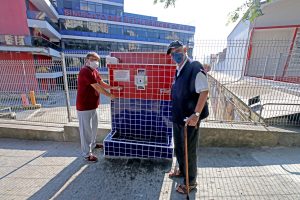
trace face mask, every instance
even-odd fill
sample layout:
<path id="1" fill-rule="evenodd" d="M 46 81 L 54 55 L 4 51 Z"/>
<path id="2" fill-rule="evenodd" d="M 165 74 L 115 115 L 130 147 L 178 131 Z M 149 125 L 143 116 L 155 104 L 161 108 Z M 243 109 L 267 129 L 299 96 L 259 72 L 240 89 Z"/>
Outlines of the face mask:
<path id="1" fill-rule="evenodd" d="M 97 61 L 91 61 L 90 60 L 89 65 L 92 69 L 95 69 L 99 66 L 99 62 Z"/>
<path id="2" fill-rule="evenodd" d="M 182 53 L 173 53 L 172 56 L 173 60 L 178 64 L 182 63 L 182 62 L 184 58 L 184 54 Z"/>

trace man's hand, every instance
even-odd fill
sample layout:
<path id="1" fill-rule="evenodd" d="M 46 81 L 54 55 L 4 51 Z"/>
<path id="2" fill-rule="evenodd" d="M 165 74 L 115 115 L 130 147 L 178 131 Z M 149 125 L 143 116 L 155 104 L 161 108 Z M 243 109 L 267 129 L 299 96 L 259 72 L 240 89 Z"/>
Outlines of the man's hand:
<path id="1" fill-rule="evenodd" d="M 165 94 L 170 94 L 171 93 L 171 89 L 160 89 L 160 93 Z"/>
<path id="2" fill-rule="evenodd" d="M 110 96 L 111 100 L 114 100 L 116 98 L 115 95 L 111 94 Z"/>
<path id="3" fill-rule="evenodd" d="M 185 126 L 196 126 L 199 120 L 199 117 L 198 117 L 194 114 L 190 116 L 186 121 Z"/>

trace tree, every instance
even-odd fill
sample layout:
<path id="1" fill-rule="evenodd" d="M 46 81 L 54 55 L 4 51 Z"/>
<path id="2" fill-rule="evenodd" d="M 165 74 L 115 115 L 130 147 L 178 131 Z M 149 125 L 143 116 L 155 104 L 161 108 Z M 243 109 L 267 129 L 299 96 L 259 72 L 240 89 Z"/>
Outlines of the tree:
<path id="1" fill-rule="evenodd" d="M 263 15 L 263 13 L 261 9 L 261 4 L 262 6 L 261 0 L 246 0 L 246 2 L 242 5 L 237 8 L 233 11 L 228 14 L 228 20 L 227 24 L 229 24 L 235 22 L 242 16 L 242 20 L 244 21 L 248 20 L 251 22 L 252 22 L 258 17 Z M 273 0 L 267 0 L 264 2 L 269 3 Z"/>
<path id="2" fill-rule="evenodd" d="M 263 13 L 261 9 L 261 0 L 245 0 L 246 2 L 242 5 L 237 8 L 233 11 L 228 14 L 228 20 L 227 24 L 229 24 L 235 22 L 242 16 L 242 19 L 243 21 L 248 20 L 251 22 L 253 22 L 255 18 L 256 18 L 263 15 Z M 160 3 L 164 3 L 165 4 L 164 7 L 167 8 L 171 6 L 175 7 L 176 0 L 154 0 L 154 4 Z M 267 0 L 264 2 L 268 3 L 272 1 L 273 0 Z"/>
<path id="3" fill-rule="evenodd" d="M 163 7 L 167 8 L 171 6 L 171 4 L 174 8 L 175 6 L 175 4 L 176 0 L 154 0 L 154 4 L 157 4 L 158 2 L 163 3 L 165 3 L 165 6 Z"/>

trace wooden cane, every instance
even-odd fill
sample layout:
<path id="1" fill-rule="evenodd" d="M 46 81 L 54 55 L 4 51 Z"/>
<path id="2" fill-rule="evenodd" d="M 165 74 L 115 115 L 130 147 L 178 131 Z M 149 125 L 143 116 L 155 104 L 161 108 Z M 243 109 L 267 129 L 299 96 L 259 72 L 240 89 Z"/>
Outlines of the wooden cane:
<path id="1" fill-rule="evenodd" d="M 187 198 L 185 198 L 189 200 L 189 180 L 188 165 L 188 151 L 187 136 L 187 125 L 185 125 L 184 128 L 184 138 L 185 154 L 185 162 L 186 178 L 186 184 L 187 194 Z"/>

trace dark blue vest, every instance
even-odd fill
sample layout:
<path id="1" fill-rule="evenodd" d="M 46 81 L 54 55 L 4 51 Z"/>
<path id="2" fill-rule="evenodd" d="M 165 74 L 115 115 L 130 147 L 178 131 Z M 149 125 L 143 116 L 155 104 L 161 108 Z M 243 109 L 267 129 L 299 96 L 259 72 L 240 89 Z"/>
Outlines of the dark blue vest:
<path id="1" fill-rule="evenodd" d="M 191 116 L 193 114 L 197 104 L 200 93 L 196 93 L 195 87 L 195 83 L 196 77 L 199 72 L 206 74 L 202 65 L 197 61 L 190 61 L 188 60 L 181 70 L 181 71 L 178 77 L 175 74 L 175 79 L 173 83 L 171 92 L 172 104 L 172 122 L 183 125 L 185 124 L 184 119 Z M 207 102 L 206 102 L 204 107 L 200 115 L 200 120 L 206 118 L 209 114 Z M 177 70 L 176 73 L 177 75 Z"/>

